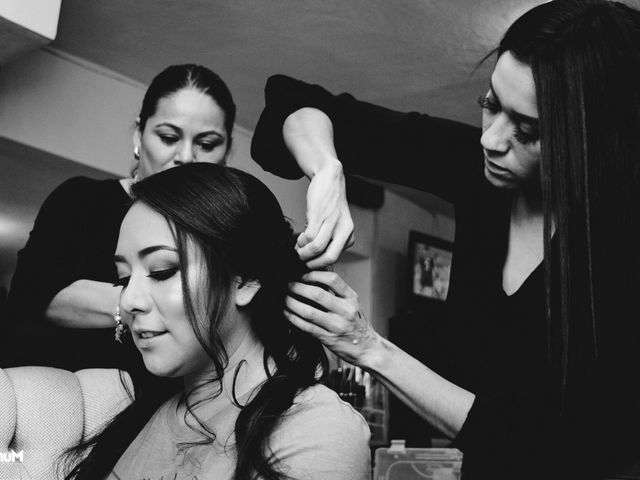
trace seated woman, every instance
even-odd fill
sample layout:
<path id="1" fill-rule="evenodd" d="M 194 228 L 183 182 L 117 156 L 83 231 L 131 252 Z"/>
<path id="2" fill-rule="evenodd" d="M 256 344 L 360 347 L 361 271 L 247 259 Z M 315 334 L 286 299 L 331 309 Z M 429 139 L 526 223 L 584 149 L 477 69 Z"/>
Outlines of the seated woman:
<path id="1" fill-rule="evenodd" d="M 200 163 L 160 172 L 132 186 L 135 201 L 122 222 L 115 257 L 121 291 L 120 306 L 127 326 L 149 372 L 159 377 L 183 378 L 181 388 L 150 392 L 136 384 L 136 400 L 101 433 L 75 452 L 92 447 L 91 453 L 68 473 L 66 479 L 254 479 L 298 479 L 347 480 L 368 479 L 370 474 L 369 431 L 364 419 L 319 381 L 327 362 L 320 341 L 290 326 L 282 313 L 289 283 L 305 270 L 295 251 L 292 231 L 272 193 L 259 180 L 241 171 L 217 165 Z"/>

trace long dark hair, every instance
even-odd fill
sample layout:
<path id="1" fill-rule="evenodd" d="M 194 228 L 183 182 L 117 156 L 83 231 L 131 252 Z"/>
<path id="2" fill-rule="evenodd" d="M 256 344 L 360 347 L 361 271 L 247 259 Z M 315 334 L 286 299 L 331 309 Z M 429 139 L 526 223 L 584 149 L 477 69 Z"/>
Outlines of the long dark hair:
<path id="1" fill-rule="evenodd" d="M 594 365 L 598 361 L 599 341 L 607 341 L 608 332 L 631 312 L 632 286 L 638 286 L 638 240 L 640 140 L 640 12 L 620 3 L 601 0 L 556 0 L 535 7 L 522 16 L 508 29 L 498 48 L 498 55 L 509 51 L 520 61 L 531 67 L 535 83 L 541 136 L 541 180 L 544 215 L 544 255 L 550 364 L 559 365 L 563 399 L 567 391 L 569 373 L 578 363 Z M 576 359 L 574 351 L 591 352 L 588 358 Z M 552 221 L 555 227 L 554 248 L 552 252 Z"/>
<path id="2" fill-rule="evenodd" d="M 264 363 L 268 378 L 247 405 L 242 406 L 235 425 L 237 459 L 234 479 L 248 480 L 256 477 L 275 480 L 285 478 L 278 468 L 277 460 L 269 456 L 269 436 L 299 391 L 318 382 L 327 368 L 326 354 L 319 341 L 290 326 L 283 314 L 284 304 L 289 282 L 301 275 L 305 269 L 295 251 L 291 227 L 284 217 L 277 200 L 265 185 L 251 175 L 228 167 L 202 163 L 194 163 L 153 175 L 134 185 L 133 190 L 135 201 L 144 203 L 166 218 L 174 230 L 179 257 L 186 312 L 194 332 L 212 360 L 218 380 L 222 379 L 228 359 L 217 328 L 226 311 L 229 300 L 231 282 L 237 275 L 245 281 L 256 280 L 261 286 L 249 306 L 251 327 L 265 349 Z M 122 454 L 159 406 L 177 390 L 137 382 L 134 402 L 113 420 L 106 429 L 84 445 L 93 447 L 88 456 L 67 475 L 67 479 L 94 479 L 106 477 Z M 208 276 L 204 285 L 194 293 L 187 282 L 187 244 L 194 244 L 202 255 Z M 196 317 L 196 304 L 205 299 L 208 328 L 203 331 L 202 319 Z M 216 432 L 196 418 L 203 434 L 203 444 L 212 443 Z M 186 392 L 186 403 L 189 413 L 194 415 L 189 399 L 190 392 Z M 267 365 L 270 360 L 275 364 L 275 370 L 268 372 Z"/>
<path id="3" fill-rule="evenodd" d="M 204 66 L 192 64 L 181 64 L 179 65 L 171 65 L 155 76 L 146 91 L 143 100 L 138 120 L 138 126 L 141 132 L 145 129 L 148 118 L 154 115 L 160 100 L 186 88 L 192 88 L 210 96 L 212 100 L 218 104 L 226 116 L 224 124 L 228 139 L 227 150 L 231 147 L 233 127 L 236 115 L 236 107 L 229 89 L 223 80 L 215 73 Z"/>

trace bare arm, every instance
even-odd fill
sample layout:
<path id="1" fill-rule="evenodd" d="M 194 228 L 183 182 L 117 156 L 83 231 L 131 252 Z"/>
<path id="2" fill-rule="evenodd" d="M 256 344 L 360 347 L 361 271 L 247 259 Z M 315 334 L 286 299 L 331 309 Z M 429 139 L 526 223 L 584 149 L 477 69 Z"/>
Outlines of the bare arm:
<path id="1" fill-rule="evenodd" d="M 300 168 L 308 178 L 313 178 L 317 172 L 326 167 L 334 167 L 339 163 L 334 145 L 333 132 L 333 126 L 329 117 L 319 109 L 307 107 L 297 110 L 288 116 L 283 125 L 283 138 L 287 147 L 295 158 Z"/>
<path id="2" fill-rule="evenodd" d="M 448 437 L 453 438 L 457 435 L 465 421 L 475 398 L 474 394 L 457 386 L 437 374 L 420 362 L 384 338 L 378 336 L 377 343 L 359 365 L 374 375 L 395 395 L 415 412 Z"/>
<path id="3" fill-rule="evenodd" d="M 283 125 L 283 137 L 287 147 L 306 176 L 311 179 L 307 194 L 307 227 L 297 240 L 298 253 L 303 260 L 308 261 L 309 268 L 318 268 L 335 262 L 344 248 L 353 244 L 353 224 L 346 199 L 345 182 L 341 164 L 338 159 L 333 142 L 333 129 L 331 121 L 325 113 L 315 108 L 302 108 L 289 115 Z"/>
<path id="4" fill-rule="evenodd" d="M 311 272 L 303 277 L 305 283 L 295 282 L 290 289 L 293 294 L 313 301 L 324 307 L 325 311 L 317 309 L 292 297 L 288 297 L 286 315 L 295 326 L 313 335 L 340 357 L 369 371 L 378 378 L 396 395 L 413 410 L 446 435 L 452 438 L 459 433 L 476 396 L 446 380 L 375 332 L 360 310 L 357 295 L 339 276 L 331 272 Z M 328 288 L 329 292 L 318 285 Z"/>
<path id="5" fill-rule="evenodd" d="M 45 318 L 55 325 L 68 328 L 102 328 L 115 327 L 113 315 L 118 302 L 121 288 L 108 283 L 82 279 L 74 282 L 56 294 L 45 311 Z"/>

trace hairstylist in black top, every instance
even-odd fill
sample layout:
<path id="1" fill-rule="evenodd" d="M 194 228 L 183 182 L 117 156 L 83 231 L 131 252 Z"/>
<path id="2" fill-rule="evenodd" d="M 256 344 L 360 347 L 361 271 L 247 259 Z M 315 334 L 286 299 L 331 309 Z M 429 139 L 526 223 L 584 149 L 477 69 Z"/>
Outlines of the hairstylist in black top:
<path id="1" fill-rule="evenodd" d="M 424 366 L 372 330 L 360 311 L 356 294 L 335 273 L 313 272 L 291 287 L 294 294 L 316 300 L 325 310 L 316 309 L 291 297 L 287 305 L 291 323 L 312 334 L 343 358 L 372 372 L 415 411 L 447 435 L 464 454 L 465 478 L 603 478 L 637 460 L 640 450 L 640 372 L 637 294 L 640 283 L 639 233 L 640 91 L 640 13 L 619 3 L 596 0 L 551 1 L 526 12 L 507 31 L 497 50 L 497 60 L 488 91 L 479 99 L 483 110 L 483 132 L 462 124 L 415 113 L 399 113 L 359 101 L 346 94 L 334 96 L 322 88 L 280 76 L 272 77 L 266 87 L 267 104 L 254 137 L 251 153 L 266 168 L 286 177 L 305 175 L 312 178 L 308 193 L 308 227 L 298 240 L 298 252 L 313 268 L 333 262 L 352 237 L 353 226 L 345 199 L 343 171 L 399 183 L 436 193 L 455 204 L 456 236 L 448 303 L 450 333 L 435 366 Z M 333 295 L 317 286 L 329 287 Z"/>

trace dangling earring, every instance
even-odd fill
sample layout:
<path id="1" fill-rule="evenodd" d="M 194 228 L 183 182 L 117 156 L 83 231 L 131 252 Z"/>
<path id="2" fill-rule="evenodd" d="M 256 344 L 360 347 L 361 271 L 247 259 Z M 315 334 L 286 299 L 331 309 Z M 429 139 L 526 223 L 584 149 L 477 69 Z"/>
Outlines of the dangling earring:
<path id="1" fill-rule="evenodd" d="M 118 304 L 115 311 L 113 315 L 114 320 L 116 324 L 115 331 L 115 340 L 122 344 L 123 342 L 123 337 L 126 333 L 128 329 L 126 325 L 122 321 L 120 310 L 120 305 Z"/>
<path id="2" fill-rule="evenodd" d="M 138 169 L 138 165 L 135 165 L 137 166 L 133 169 L 132 176 L 132 183 L 135 183 L 139 181 Z M 139 163 L 140 159 L 140 155 L 139 148 L 140 147 L 136 146 L 133 151 L 133 155 L 136 162 Z"/>

